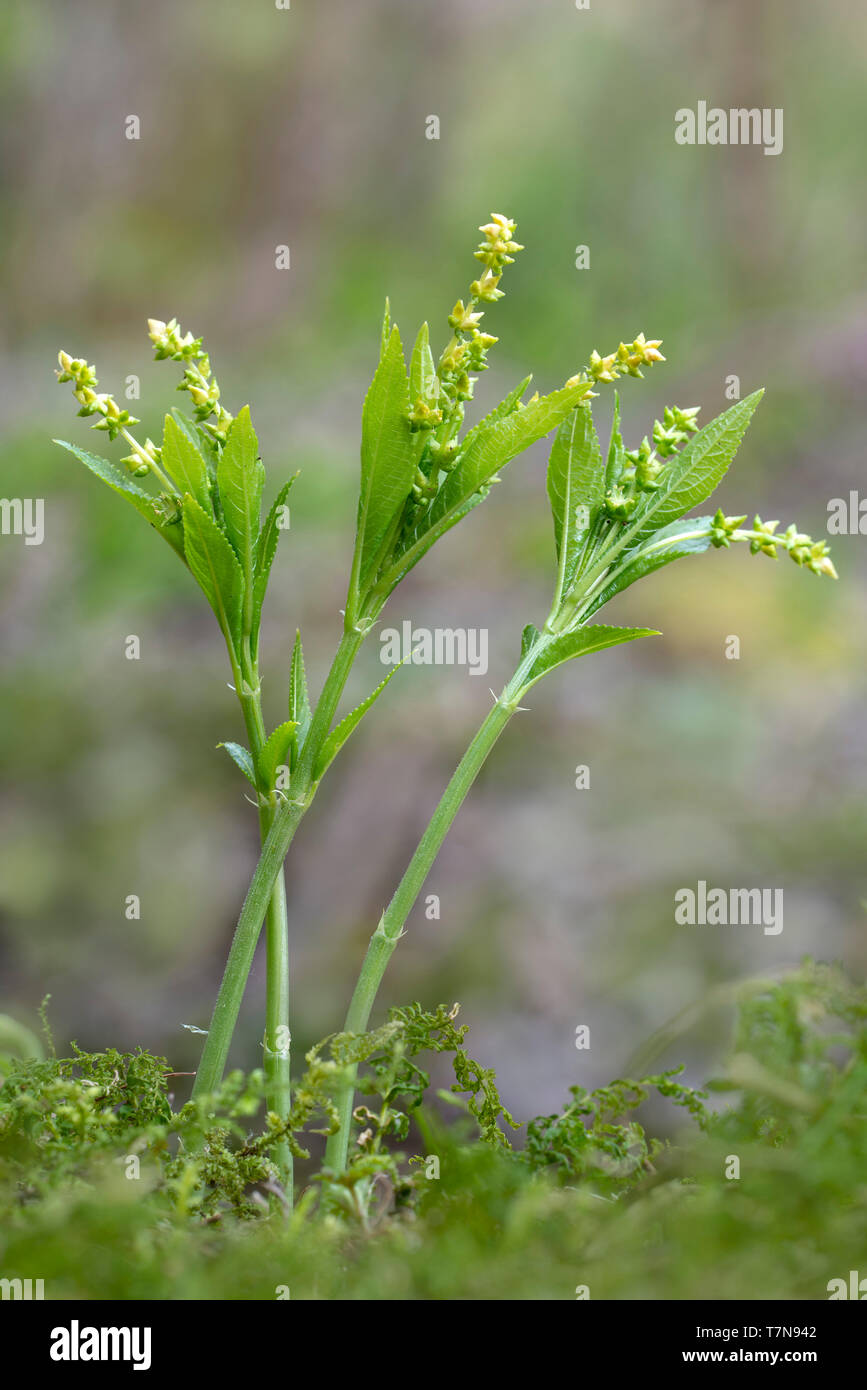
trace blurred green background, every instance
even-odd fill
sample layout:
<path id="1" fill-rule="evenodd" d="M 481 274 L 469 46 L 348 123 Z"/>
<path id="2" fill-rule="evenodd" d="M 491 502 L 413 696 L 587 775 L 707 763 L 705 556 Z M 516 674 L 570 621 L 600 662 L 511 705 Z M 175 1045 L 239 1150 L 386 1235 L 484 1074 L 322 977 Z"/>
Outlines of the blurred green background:
<path id="1" fill-rule="evenodd" d="M 569 0 L 294 0 L 290 10 L 215 0 L 31 3 L 0 11 L 3 314 L 0 328 L 3 496 L 45 498 L 45 544 L 0 537 L 2 829 L 0 836 L 0 1007 L 28 1023 L 45 992 L 58 1044 L 147 1046 L 189 1071 L 199 1050 L 183 1023 L 206 1026 L 237 912 L 257 856 L 256 818 L 239 773 L 215 744 L 243 736 L 218 631 L 191 579 L 136 515 L 49 441 L 57 435 L 108 453 L 52 376 L 59 346 L 96 363 L 102 388 L 121 396 L 128 373 L 141 376 L 141 433 L 158 434 L 179 370 L 151 362 L 145 319 L 174 316 L 205 339 L 230 410 L 252 401 L 272 494 L 291 469 L 302 468 L 266 611 L 263 646 L 268 720 L 285 718 L 287 657 L 298 624 L 316 689 L 338 637 L 354 523 L 360 406 L 375 360 L 384 294 L 407 339 L 423 317 L 441 342 L 448 310 L 472 277 L 476 227 L 494 209 L 515 217 L 525 246 L 484 324 L 501 339 L 477 391 L 478 413 L 529 370 L 544 391 L 638 330 L 663 339 L 668 363 L 621 393 L 630 448 L 667 402 L 723 410 L 727 376 L 768 393 L 719 500 L 727 512 L 759 511 L 824 536 L 829 501 L 863 485 L 865 69 L 867 10 L 844 0 L 596 0 L 583 12 Z M 658 625 L 665 638 L 611 652 L 551 676 L 508 731 L 459 818 L 425 891 L 441 896 L 439 922 L 416 906 L 380 1002 L 461 1000 L 475 1056 L 498 1067 L 504 1100 L 520 1116 L 560 1105 L 567 1085 L 610 1079 L 649 1033 L 718 984 L 816 955 L 864 974 L 864 540 L 835 540 L 838 586 L 746 553 L 715 553 L 669 568 L 612 606 L 609 620 Z M 339 1027 L 365 944 L 462 749 L 515 660 L 521 625 L 545 617 L 554 572 L 541 445 L 405 582 L 385 614 L 393 623 L 489 628 L 492 667 L 484 680 L 452 667 L 402 672 L 330 774 L 296 840 L 288 870 L 295 976 L 296 1047 Z M 783 887 L 785 931 L 675 926 L 672 894 L 702 879 L 721 887 Z M 784 151 L 676 145 L 673 112 L 699 102 L 784 109 Z M 708 1011 L 671 1050 L 699 1079 L 714 1056 L 727 1019 Z M 264 983 L 259 960 L 232 1057 L 248 1066 L 258 1057 Z M 364 695 L 383 674 L 372 640 L 347 697 Z M 591 1050 L 575 1052 L 575 1025 L 591 1025 Z M 612 395 L 603 389 L 596 416 L 607 432 Z M 590 764 L 590 790 L 574 789 L 576 765 Z M 140 895 L 141 921 L 125 920 L 124 900 Z M 290 245 L 291 269 L 275 270 L 276 245 Z M 141 660 L 124 659 L 127 635 L 141 637 Z M 728 635 L 740 636 L 740 661 L 724 659 Z M 575 270 L 577 245 L 590 246 L 590 269 Z M 124 138 L 128 115 L 140 117 L 141 139 Z M 440 140 L 424 137 L 428 115 L 440 117 Z"/>

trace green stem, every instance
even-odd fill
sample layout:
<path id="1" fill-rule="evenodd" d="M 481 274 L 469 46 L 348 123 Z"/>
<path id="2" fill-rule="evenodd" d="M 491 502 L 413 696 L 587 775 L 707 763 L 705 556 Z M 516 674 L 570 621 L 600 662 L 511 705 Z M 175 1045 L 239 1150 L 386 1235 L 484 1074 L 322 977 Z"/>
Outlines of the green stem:
<path id="1" fill-rule="evenodd" d="M 259 936 L 276 880 L 296 830 L 315 794 L 316 784 L 313 775 L 317 753 L 330 729 L 336 708 L 364 634 L 351 627 L 344 632 L 321 695 L 290 786 L 290 799 L 282 801 L 275 812 L 237 924 L 192 1092 L 194 1098 L 212 1094 L 219 1087 Z"/>
<path id="2" fill-rule="evenodd" d="M 493 747 L 517 708 L 527 674 L 540 652 L 552 640 L 544 635 L 528 651 L 500 697 L 485 718 L 457 767 L 384 914 L 371 938 L 345 1021 L 345 1031 L 357 1033 L 366 1029 L 379 987 L 394 949 L 403 932 L 404 925 L 455 817 Z M 340 1172 L 346 1168 L 354 1095 L 356 1068 L 347 1069 L 336 1097 L 339 1129 L 328 1138 L 325 1162 L 330 1169 Z"/>
<path id="3" fill-rule="evenodd" d="M 256 873 L 248 891 L 232 942 L 192 1091 L 193 1098 L 213 1094 L 219 1087 L 263 920 L 267 911 L 274 883 L 294 834 L 307 807 L 304 803 L 292 801 L 283 804 L 277 812 L 263 847 Z"/>
<path id="4" fill-rule="evenodd" d="M 560 624 L 551 620 L 563 616 L 567 604 L 556 604 L 540 638 L 530 647 L 502 694 L 481 725 L 451 779 L 395 893 L 372 936 L 349 1007 L 344 1027 L 347 1032 L 359 1033 L 366 1029 L 381 981 L 405 923 L 455 817 L 487 757 L 520 702 L 528 671 L 546 646 L 556 638 Z M 328 1139 L 325 1164 L 336 1173 L 344 1170 L 347 1162 L 356 1069 L 351 1068 L 342 1081 L 336 1099 L 339 1127 Z M 577 604 L 603 579 L 613 577 L 607 565 L 594 567 L 572 597 Z M 648 551 L 662 545 L 706 535 L 704 528 L 647 547 Z M 614 576 L 635 560 L 634 556 L 614 571 Z M 612 558 L 623 548 L 619 545 L 607 554 Z"/>
<path id="5" fill-rule="evenodd" d="M 598 573 L 591 583 L 580 586 L 575 591 L 575 603 L 569 611 L 570 624 L 584 615 L 585 609 L 600 588 L 611 583 L 629 568 L 654 551 L 681 544 L 685 541 L 710 537 L 712 531 L 708 528 L 699 528 L 694 531 L 684 532 L 657 540 L 630 555 L 616 567 Z M 735 532 L 735 539 L 741 539 L 740 534 Z"/>
<path id="6" fill-rule="evenodd" d="M 267 1107 L 285 1120 L 291 1107 L 290 966 L 287 902 L 282 864 L 269 901 L 266 917 L 266 1023 L 263 1049 Z M 275 1146 L 273 1157 L 280 1171 L 290 1210 L 293 1202 L 293 1158 L 288 1144 L 284 1141 Z M 267 836 L 267 830 L 262 831 L 263 843 Z"/>
<path id="7" fill-rule="evenodd" d="M 281 865 L 269 899 L 266 916 L 266 1016 L 263 1049 L 266 1105 L 282 1119 L 287 1117 L 291 1108 L 290 977 L 288 918 L 284 876 Z M 266 737 L 256 664 L 248 660 L 251 677 L 249 685 L 241 688 L 240 698 L 255 768 Z M 275 1144 L 273 1155 L 291 1209 L 293 1197 L 293 1158 L 288 1143 Z M 259 787 L 258 791 L 260 839 L 264 847 L 276 810 L 276 795 L 272 790 Z"/>

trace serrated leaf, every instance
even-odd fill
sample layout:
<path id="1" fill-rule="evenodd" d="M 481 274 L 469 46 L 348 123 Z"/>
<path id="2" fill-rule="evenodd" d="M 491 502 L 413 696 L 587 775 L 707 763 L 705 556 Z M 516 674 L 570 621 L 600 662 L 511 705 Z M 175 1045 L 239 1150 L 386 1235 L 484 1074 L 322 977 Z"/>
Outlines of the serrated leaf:
<path id="1" fill-rule="evenodd" d="M 411 357 L 409 380 L 409 403 L 414 406 L 419 399 L 429 406 L 435 406 L 438 395 L 438 385 L 433 357 L 430 349 L 428 324 L 424 322 L 419 330 Z"/>
<path id="2" fill-rule="evenodd" d="M 617 559 L 616 568 L 625 567 L 614 579 L 605 582 L 584 615 L 586 617 L 595 612 L 616 595 L 640 579 L 671 562 L 686 555 L 700 553 L 710 547 L 710 536 L 695 537 L 692 533 L 696 530 L 711 527 L 712 517 L 680 519 L 656 533 L 653 538 L 631 548 Z"/>
<path id="3" fill-rule="evenodd" d="M 414 567 L 440 538 L 486 498 L 490 491 L 490 487 L 484 487 L 467 501 L 464 506 L 455 510 L 441 523 L 436 527 L 420 526 L 414 534 L 410 543 L 405 546 L 390 575 L 392 589 L 410 569 Z"/>
<path id="4" fill-rule="evenodd" d="M 281 529 L 278 523 L 278 515 L 284 504 L 289 491 L 298 475 L 297 471 L 283 486 L 278 493 L 269 511 L 256 543 L 254 556 L 252 618 L 251 635 L 251 646 L 253 654 L 257 653 L 261 613 L 271 569 L 278 545 Z"/>
<path id="5" fill-rule="evenodd" d="M 255 788 L 257 786 L 253 759 L 249 750 L 236 742 L 222 742 L 216 746 L 225 750 Z"/>
<path id="6" fill-rule="evenodd" d="M 547 473 L 547 489 L 554 521 L 555 541 L 559 569 L 558 592 L 566 592 L 574 576 L 587 534 L 595 519 L 605 494 L 605 485 L 601 451 L 590 406 L 582 403 L 564 419 L 560 426 L 551 451 Z M 579 508 L 586 509 L 586 520 L 579 516 Z"/>
<path id="7" fill-rule="evenodd" d="M 166 415 L 162 448 L 162 460 L 166 470 L 182 494 L 190 493 L 207 513 L 213 513 L 213 504 L 206 461 L 192 440 L 171 415 Z"/>
<path id="8" fill-rule="evenodd" d="M 215 441 L 201 425 L 188 416 L 177 407 L 172 407 L 171 416 L 190 442 L 199 452 L 204 457 L 212 483 L 216 483 L 216 471 L 217 451 Z"/>
<path id="9" fill-rule="evenodd" d="M 409 387 L 399 332 L 396 325 L 391 331 L 386 347 L 366 396 L 362 413 L 361 480 L 357 522 L 356 553 L 353 568 L 354 582 L 362 589 L 378 556 L 387 533 L 409 494 L 414 477 L 416 442 L 409 424 Z"/>
<path id="10" fill-rule="evenodd" d="M 462 447 L 469 445 L 476 434 L 501 419 L 513 413 L 517 408 L 521 398 L 532 381 L 532 374 L 529 374 L 511 391 L 475 426 L 468 432 L 462 443 Z"/>
<path id="11" fill-rule="evenodd" d="M 391 329 L 390 308 L 390 302 L 388 297 L 385 298 L 384 309 L 381 331 L 381 339 L 380 356 L 383 356 L 387 347 Z"/>
<path id="12" fill-rule="evenodd" d="M 180 521 L 165 523 L 157 499 L 136 483 L 128 474 L 108 460 L 92 454 L 69 442 L 55 438 L 54 442 L 70 452 L 91 471 L 119 495 L 125 498 L 167 541 L 180 556 L 184 557 L 183 530 Z"/>
<path id="13" fill-rule="evenodd" d="M 657 630 L 642 628 L 624 628 L 602 625 L 579 628 L 575 631 L 558 636 L 542 649 L 532 666 L 522 689 L 524 693 L 545 674 L 564 662 L 629 641 L 648 636 L 661 635 Z"/>
<path id="14" fill-rule="evenodd" d="M 376 700 L 396 673 L 405 664 L 402 662 L 391 670 L 381 683 L 372 691 L 370 695 L 345 717 L 332 731 L 324 742 L 319 752 L 314 773 L 314 780 L 318 781 L 360 721 Z"/>
<path id="15" fill-rule="evenodd" d="M 625 451 L 620 425 L 620 408 L 619 393 L 615 390 L 614 397 L 614 409 L 611 433 L 606 465 L 605 484 L 605 491 L 610 490 L 619 480 L 622 475 L 626 462 Z"/>
<path id="16" fill-rule="evenodd" d="M 273 790 L 277 766 L 290 764 L 290 751 L 295 743 L 297 736 L 298 725 L 296 721 L 290 720 L 282 723 L 271 733 L 260 751 L 258 759 L 258 766 L 262 787 Z"/>
<path id="17" fill-rule="evenodd" d="M 241 564 L 247 586 L 251 585 L 255 544 L 258 536 L 262 493 L 264 484 L 265 470 L 258 456 L 259 452 L 258 440 L 250 418 L 249 407 L 245 405 L 230 426 L 226 442 L 217 465 L 217 481 L 227 535 Z"/>
<path id="18" fill-rule="evenodd" d="M 734 405 L 710 422 L 677 454 L 672 457 L 661 476 L 661 487 L 652 494 L 636 528 L 630 546 L 665 527 L 707 499 L 718 485 L 731 463 L 763 393 L 760 389 Z"/>
<path id="19" fill-rule="evenodd" d="M 241 643 L 243 576 L 237 557 L 227 538 L 210 516 L 206 513 L 189 493 L 183 500 L 183 513 L 186 561 L 216 615 L 225 636 L 238 655 Z"/>
<path id="20" fill-rule="evenodd" d="M 493 478 L 509 461 L 559 425 L 572 409 L 586 395 L 588 388 L 586 383 L 562 388 L 507 415 L 482 429 L 471 432 L 461 449 L 456 467 L 448 476 L 434 502 L 430 516 L 430 525 L 433 529 L 456 508 L 464 505 L 478 489 Z"/>
<path id="21" fill-rule="evenodd" d="M 441 487 L 428 516 L 404 547 L 390 578 L 394 583 L 412 568 L 443 535 L 483 500 L 498 471 L 517 455 L 555 428 L 588 391 L 587 383 L 564 388 L 493 421 L 490 425 L 470 431 L 463 442 L 458 463 Z M 525 388 L 523 384 L 515 390 L 518 394 Z"/>
<path id="22" fill-rule="evenodd" d="M 300 630 L 296 630 L 296 637 L 291 659 L 290 671 L 289 710 L 290 719 L 296 722 L 298 726 L 296 747 L 300 749 L 303 745 L 310 727 L 312 712 L 309 699 Z"/>

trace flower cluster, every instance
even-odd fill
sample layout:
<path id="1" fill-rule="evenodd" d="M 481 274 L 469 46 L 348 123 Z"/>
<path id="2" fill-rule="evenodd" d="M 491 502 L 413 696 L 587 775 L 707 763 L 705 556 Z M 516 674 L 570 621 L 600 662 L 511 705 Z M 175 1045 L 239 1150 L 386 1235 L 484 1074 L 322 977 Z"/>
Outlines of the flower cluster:
<path id="1" fill-rule="evenodd" d="M 100 417 L 93 427 L 107 432 L 111 440 L 122 434 L 132 450 L 122 461 L 137 478 L 153 473 L 167 500 L 173 503 L 179 496 L 178 490 L 162 466 L 161 448 L 148 438 L 143 445 L 130 432 L 130 427 L 139 423 L 138 419 L 121 407 L 110 394 L 98 392 L 95 368 L 82 359 L 74 358 L 62 349 L 58 355 L 58 381 L 73 383 L 73 393 L 80 406 L 79 415 Z M 203 340 L 183 331 L 175 318 L 167 322 L 149 319 L 148 330 L 157 360 L 171 359 L 185 364 L 184 380 L 178 389 L 189 391 L 196 416 L 217 443 L 224 444 L 234 417 L 220 404 L 220 387 L 212 375 L 208 356 L 201 345 Z"/>
<path id="2" fill-rule="evenodd" d="M 642 493 L 649 493 L 659 490 L 667 461 L 698 427 L 697 419 L 699 407 L 682 408 L 668 405 L 664 410 L 663 421 L 655 420 L 653 428 L 653 445 L 645 435 L 637 449 L 624 452 L 623 458 L 629 463 L 614 481 L 604 500 L 604 509 L 609 518 L 620 521 L 627 520 L 637 508 Z M 664 359 L 658 352 L 658 343 L 646 344 L 641 334 L 636 342 L 653 349 L 653 354 L 645 358 L 648 363 Z"/>
<path id="3" fill-rule="evenodd" d="M 621 343 L 615 351 L 602 357 L 595 348 L 591 354 L 589 364 L 566 381 L 565 386 L 570 387 L 587 382 L 588 388 L 594 384 L 615 382 L 623 374 L 641 378 L 643 374 L 639 368 L 643 365 L 649 366 L 666 359 L 659 351 L 662 339 L 647 341 L 642 332 L 631 344 Z M 586 399 L 593 399 L 598 394 L 588 389 Z"/>
<path id="4" fill-rule="evenodd" d="M 701 407 L 693 407 L 684 409 L 676 407 L 665 407 L 663 422 L 654 421 L 653 432 L 654 445 L 658 454 L 664 458 L 676 452 L 677 448 L 687 441 L 689 434 L 698 430 L 697 417 Z"/>
<path id="5" fill-rule="evenodd" d="M 183 333 L 177 320 L 173 318 L 167 323 L 153 318 L 148 321 L 149 336 L 154 346 L 156 360 L 168 359 L 185 362 L 184 379 L 177 389 L 188 391 L 193 402 L 195 418 L 205 427 L 218 443 L 224 445 L 233 417 L 220 403 L 220 387 L 212 373 L 208 354 L 202 349 L 202 339 L 193 337 L 191 333 Z"/>
<path id="6" fill-rule="evenodd" d="M 156 469 L 160 458 L 160 449 L 148 438 L 143 446 L 129 433 L 129 427 L 138 423 L 138 419 L 122 408 L 110 394 L 96 392 L 98 382 L 94 367 L 82 359 L 74 358 L 62 349 L 58 355 L 60 369 L 56 374 L 60 383 L 73 382 L 73 393 L 80 406 L 79 416 L 99 415 L 100 419 L 93 425 L 94 429 L 107 431 L 111 441 L 121 433 L 132 447 L 132 454 L 123 460 L 135 476 L 143 476 Z"/>
<path id="7" fill-rule="evenodd" d="M 633 481 L 638 492 L 650 492 L 658 490 L 666 462 L 698 427 L 699 407 L 683 408 L 665 406 L 663 422 L 655 419 L 652 432 L 653 446 L 645 435 L 636 450 L 626 451 L 625 456 L 632 466 L 624 476 Z"/>
<path id="8" fill-rule="evenodd" d="M 471 283 L 467 303 L 459 298 L 447 319 L 453 334 L 439 361 L 438 368 L 441 396 L 438 409 L 420 413 L 416 402 L 412 418 L 418 427 L 431 428 L 446 423 L 445 437 L 436 442 L 441 446 L 447 446 L 451 436 L 450 424 L 458 414 L 462 403 L 472 399 L 475 377 L 470 374 L 486 370 L 486 353 L 498 340 L 495 336 L 479 330 L 484 311 L 477 308 L 480 303 L 493 303 L 504 296 L 498 285 L 505 266 L 513 262 L 515 253 L 525 248 L 513 239 L 517 223 L 501 214 L 493 212 L 490 222 L 480 227 L 483 238 L 474 254 L 484 267 L 482 274 Z"/>
<path id="9" fill-rule="evenodd" d="M 191 332 L 183 333 L 177 320 L 173 318 L 167 323 L 154 319 L 148 319 L 148 333 L 155 350 L 155 360 L 193 361 L 204 356 L 201 338 L 195 339 Z"/>
<path id="10" fill-rule="evenodd" d="M 806 567 L 813 573 L 837 579 L 838 575 L 830 556 L 829 547 L 826 541 L 814 541 L 809 535 L 799 532 L 795 523 L 791 524 L 781 536 L 776 534 L 779 522 L 775 520 L 763 522 L 758 515 L 754 518 L 752 529 L 743 529 L 747 515 L 727 518 L 719 508 L 713 519 L 711 530 L 711 543 L 717 548 L 728 548 L 732 542 L 749 541 L 751 554 L 763 553 L 777 559 L 778 548 L 782 548 L 799 567 Z"/>
<path id="11" fill-rule="evenodd" d="M 110 394 L 98 393 L 95 389 L 98 385 L 95 368 L 83 359 L 74 359 L 62 349 L 58 355 L 60 369 L 56 374 L 60 383 L 73 381 L 73 394 L 80 404 L 79 416 L 98 414 L 102 417 L 92 428 L 108 431 L 111 440 L 117 437 L 124 427 L 140 422 L 128 412 L 121 408 Z"/>
<path id="12" fill-rule="evenodd" d="M 624 374 L 640 378 L 644 375 L 639 368 L 644 365 L 649 365 L 666 360 L 659 351 L 661 340 L 647 341 L 644 334 L 640 333 L 631 344 L 620 343 L 616 351 L 603 357 L 595 349 L 592 353 L 587 371 L 588 376 L 594 383 L 615 381 Z"/>
<path id="13" fill-rule="evenodd" d="M 470 286 L 474 297 L 484 302 L 493 302 L 504 294 L 497 287 L 505 265 L 513 263 L 515 253 L 525 248 L 513 239 L 517 223 L 501 214 L 493 213 L 491 222 L 480 227 L 485 237 L 473 255 L 486 267 L 482 276 Z"/>
<path id="14" fill-rule="evenodd" d="M 463 418 L 465 402 L 472 400 L 478 374 L 487 369 L 487 353 L 498 341 L 497 337 L 479 328 L 484 312 L 478 305 L 495 302 L 504 296 L 498 286 L 505 266 L 514 261 L 514 254 L 524 248 L 513 239 L 517 223 L 501 214 L 493 212 L 490 222 L 480 227 L 483 237 L 474 255 L 485 267 L 480 276 L 471 283 L 467 299 L 458 299 L 447 317 L 451 335 L 437 363 L 434 384 L 426 399 L 419 398 L 411 402 L 408 418 L 411 430 L 425 434 L 404 519 L 404 528 L 411 528 L 438 492 L 442 473 L 450 471 L 457 463 L 458 435 Z"/>

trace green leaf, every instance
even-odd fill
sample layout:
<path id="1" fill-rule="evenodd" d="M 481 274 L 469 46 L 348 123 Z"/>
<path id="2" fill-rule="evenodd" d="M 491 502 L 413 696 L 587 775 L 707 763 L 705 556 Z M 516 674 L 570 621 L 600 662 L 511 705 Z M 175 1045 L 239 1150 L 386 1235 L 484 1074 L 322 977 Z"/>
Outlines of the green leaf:
<path id="1" fill-rule="evenodd" d="M 412 353 L 409 380 L 409 401 L 414 406 L 419 399 L 429 406 L 436 406 L 439 390 L 434 362 L 429 343 L 429 332 L 428 325 L 425 321 L 420 328 Z"/>
<path id="2" fill-rule="evenodd" d="M 365 399 L 362 415 L 361 482 L 357 522 L 356 553 L 353 568 L 354 582 L 359 589 L 363 587 L 378 556 L 389 528 L 409 495 L 415 472 L 415 440 L 408 421 L 409 393 L 406 370 L 399 332 L 396 325 L 391 331 L 385 350 Z"/>
<path id="3" fill-rule="evenodd" d="M 428 518 L 405 547 L 391 577 L 395 582 L 418 562 L 433 544 L 484 498 L 498 471 L 514 457 L 560 424 L 569 412 L 588 392 L 588 382 L 559 390 L 474 430 L 470 431 L 463 442 L 457 464 L 447 477 L 435 499 Z M 518 394 L 524 389 L 523 383 L 517 390 Z"/>
<path id="4" fill-rule="evenodd" d="M 528 375 L 464 436 L 460 445 L 462 453 L 472 446 L 477 437 L 491 425 L 522 408 L 521 399 L 532 380 L 532 374 Z M 460 514 L 463 516 L 472 507 L 468 507 Z M 463 405 L 461 405 L 461 418 L 463 418 Z M 416 535 L 424 533 L 420 530 Z M 456 522 L 461 517 L 455 517 Z"/>
<path id="5" fill-rule="evenodd" d="M 298 475 L 297 471 L 281 488 L 270 509 L 257 541 L 254 556 L 251 646 L 253 654 L 257 653 L 261 613 L 271 569 L 276 552 L 282 528 L 278 524 L 278 517 L 289 491 Z"/>
<path id="6" fill-rule="evenodd" d="M 381 340 L 380 357 L 384 356 L 388 343 L 391 329 L 390 310 L 390 300 L 386 296 L 381 331 Z"/>
<path id="7" fill-rule="evenodd" d="M 168 473 L 180 492 L 191 494 L 206 512 L 213 514 L 213 504 L 206 461 L 194 443 L 172 416 L 166 415 L 162 448 L 162 460 Z"/>
<path id="8" fill-rule="evenodd" d="M 163 537 L 183 559 L 184 545 L 183 530 L 179 520 L 167 523 L 160 510 L 158 500 L 135 482 L 128 474 L 108 460 L 92 454 L 67 441 L 55 439 L 54 442 L 70 452 L 91 471 L 119 495 L 125 498 Z"/>
<path id="9" fill-rule="evenodd" d="M 588 392 L 587 382 L 565 387 L 525 406 L 468 435 L 455 468 L 448 476 L 431 509 L 430 525 L 433 530 L 455 509 L 463 506 L 478 489 L 489 482 L 509 461 L 559 425 L 569 413 Z"/>
<path id="10" fill-rule="evenodd" d="M 620 408 L 619 393 L 615 391 L 614 396 L 614 412 L 606 467 L 605 484 L 605 492 L 609 490 L 620 480 L 626 464 L 625 450 L 620 427 Z"/>
<path id="11" fill-rule="evenodd" d="M 525 657 L 532 646 L 541 636 L 539 629 L 532 624 L 527 624 L 522 631 L 521 646 L 521 659 Z"/>
<path id="12" fill-rule="evenodd" d="M 422 526 L 414 534 L 412 541 L 403 549 L 390 574 L 389 579 L 392 589 L 409 570 L 413 568 L 442 536 L 459 522 L 488 496 L 491 487 L 485 486 L 472 496 L 464 506 L 451 513 L 444 523 L 435 528 L 426 529 Z"/>
<path id="13" fill-rule="evenodd" d="M 243 575 L 234 551 L 227 538 L 210 516 L 206 513 L 189 493 L 183 500 L 183 513 L 186 559 L 191 571 L 202 589 L 217 617 L 224 634 L 238 656 L 241 643 Z"/>
<path id="14" fill-rule="evenodd" d="M 706 500 L 721 481 L 733 459 L 754 412 L 764 392 L 759 389 L 710 422 L 677 454 L 673 456 L 661 477 L 659 490 L 652 494 L 636 525 L 634 541 L 639 541 L 663 528 Z"/>
<path id="15" fill-rule="evenodd" d="M 560 426 L 550 456 L 547 475 L 547 488 L 554 521 L 556 551 L 559 564 L 559 592 L 567 591 L 574 576 L 588 531 L 595 520 L 605 492 L 601 451 L 589 403 L 580 405 L 567 416 Z M 582 520 L 577 513 L 586 508 L 587 520 Z"/>
<path id="16" fill-rule="evenodd" d="M 289 708 L 290 720 L 295 721 L 298 727 L 296 748 L 300 749 L 304 743 L 313 717 L 309 699 L 300 630 L 296 630 L 296 637 L 291 659 L 290 670 Z"/>
<path id="17" fill-rule="evenodd" d="M 585 618 L 594 613 L 618 593 L 629 587 L 638 580 L 671 562 L 686 555 L 701 553 L 710 547 L 710 534 L 698 537 L 691 534 L 696 530 L 710 528 L 713 519 L 707 516 L 679 520 L 655 533 L 653 538 L 631 548 L 618 558 L 616 568 L 624 567 L 623 572 L 603 584 L 591 605 L 584 613 Z"/>
<path id="18" fill-rule="evenodd" d="M 216 478 L 217 447 L 213 438 L 202 426 L 174 406 L 171 411 L 172 418 L 193 446 L 205 459 L 211 483 L 215 484 Z"/>
<path id="19" fill-rule="evenodd" d="M 255 788 L 257 786 L 254 765 L 251 753 L 243 746 L 235 742 L 218 743 L 217 748 L 225 748 L 231 758 Z"/>
<path id="20" fill-rule="evenodd" d="M 291 754 L 296 741 L 298 725 L 296 721 L 290 720 L 278 725 L 267 739 L 259 754 L 258 767 L 262 786 L 270 791 L 274 788 L 277 766 L 289 765 Z"/>
<path id="21" fill-rule="evenodd" d="M 511 414 L 518 409 L 520 400 L 532 380 L 532 373 L 526 377 L 474 427 L 467 434 L 462 442 L 462 448 L 467 446 L 476 434 L 497 421 Z"/>
<path id="22" fill-rule="evenodd" d="M 250 419 L 249 406 L 244 406 L 233 422 L 217 465 L 217 480 L 227 534 L 240 561 L 247 585 L 251 583 L 255 543 L 258 537 L 261 502 L 265 471 L 259 457 L 258 441 Z"/>
<path id="23" fill-rule="evenodd" d="M 400 670 L 404 663 L 402 662 L 393 668 L 381 683 L 372 691 L 370 695 L 345 717 L 332 731 L 324 742 L 319 752 L 314 773 L 314 780 L 318 781 L 360 721 L 376 700 L 396 673 Z"/>
<path id="24" fill-rule="evenodd" d="M 522 689 L 522 695 L 545 674 L 564 662 L 619 644 L 647 636 L 661 635 L 657 630 L 642 628 L 623 628 L 611 626 L 599 625 L 579 628 L 575 631 L 555 637 L 539 654 L 531 668 Z"/>

